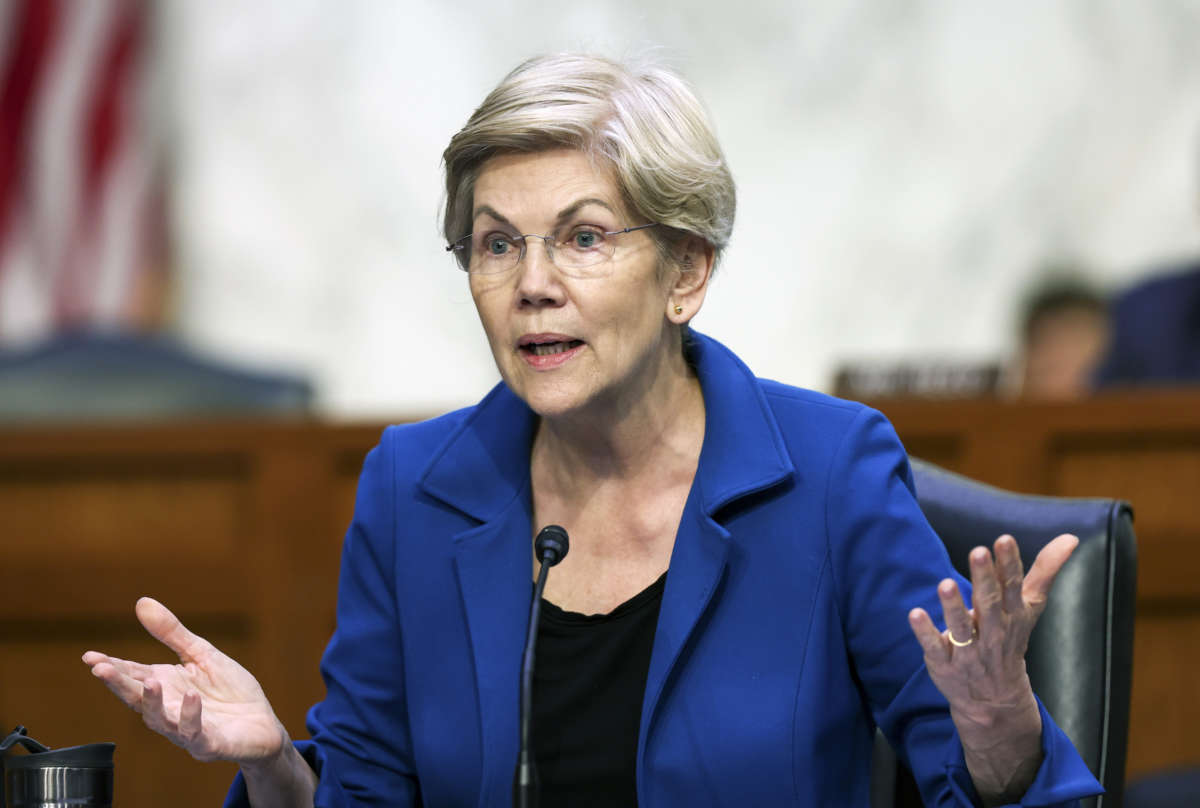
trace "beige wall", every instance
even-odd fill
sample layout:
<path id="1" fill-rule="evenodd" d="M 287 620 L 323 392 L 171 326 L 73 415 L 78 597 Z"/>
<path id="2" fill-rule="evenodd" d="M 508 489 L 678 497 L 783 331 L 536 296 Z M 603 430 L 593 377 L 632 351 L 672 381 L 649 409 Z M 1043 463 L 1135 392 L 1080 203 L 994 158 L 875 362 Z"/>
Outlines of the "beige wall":
<path id="1" fill-rule="evenodd" d="M 694 81 L 712 109 L 740 190 L 739 221 L 726 265 L 695 325 L 734 346 L 760 374 L 822 388 L 838 359 L 936 353 L 966 359 L 996 356 L 1009 349 L 1011 306 L 1040 259 L 1066 254 L 1084 258 L 1108 284 L 1119 284 L 1160 260 L 1200 252 L 1196 181 L 1200 166 L 1200 2 L 898 2 L 601 2 L 304 2 L 241 1 L 167 4 L 162 15 L 164 84 L 177 151 L 174 209 L 182 271 L 179 329 L 193 342 L 243 361 L 297 367 L 319 381 L 323 409 L 334 416 L 426 412 L 471 402 L 496 379 L 461 276 L 447 262 L 437 233 L 440 153 L 449 137 L 504 72 L 528 54 L 587 47 L 615 55 L 656 47 Z"/>

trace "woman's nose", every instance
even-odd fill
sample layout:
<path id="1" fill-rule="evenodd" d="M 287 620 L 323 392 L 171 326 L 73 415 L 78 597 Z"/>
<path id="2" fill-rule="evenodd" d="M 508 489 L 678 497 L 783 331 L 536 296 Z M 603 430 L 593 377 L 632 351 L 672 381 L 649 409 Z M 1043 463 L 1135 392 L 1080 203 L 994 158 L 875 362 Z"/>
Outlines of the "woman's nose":
<path id="1" fill-rule="evenodd" d="M 529 237 L 526 241 L 525 255 L 516 269 L 519 274 L 517 287 L 521 303 L 526 305 L 543 306 L 560 305 L 565 298 L 560 273 L 552 261 L 549 241 L 539 237 Z"/>

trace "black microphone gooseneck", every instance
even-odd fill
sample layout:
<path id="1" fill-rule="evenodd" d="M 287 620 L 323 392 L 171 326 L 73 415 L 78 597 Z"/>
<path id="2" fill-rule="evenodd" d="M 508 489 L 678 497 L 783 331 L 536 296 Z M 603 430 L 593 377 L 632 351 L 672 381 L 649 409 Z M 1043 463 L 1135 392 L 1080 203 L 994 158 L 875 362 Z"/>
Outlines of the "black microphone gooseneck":
<path id="1" fill-rule="evenodd" d="M 520 749 L 513 782 L 513 808 L 538 808 L 539 782 L 530 741 L 530 729 L 532 714 L 532 697 L 535 648 L 540 618 L 540 606 L 549 568 L 564 559 L 569 547 L 568 533 L 559 525 L 548 525 L 539 532 L 535 540 L 535 555 L 540 561 L 540 568 L 532 600 L 521 672 L 520 707 Z"/>

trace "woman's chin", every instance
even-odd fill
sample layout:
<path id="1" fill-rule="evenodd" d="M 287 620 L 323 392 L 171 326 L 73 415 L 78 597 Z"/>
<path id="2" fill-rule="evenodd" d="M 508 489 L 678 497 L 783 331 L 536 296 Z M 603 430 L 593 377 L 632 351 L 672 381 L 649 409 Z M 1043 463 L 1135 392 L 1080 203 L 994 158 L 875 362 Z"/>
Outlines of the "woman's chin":
<path id="1" fill-rule="evenodd" d="M 576 384 L 547 384 L 534 379 L 533 383 L 514 386 L 510 383 L 510 387 L 538 416 L 548 419 L 568 418 L 572 415 L 583 412 L 587 407 L 592 397 Z"/>
<path id="2" fill-rule="evenodd" d="M 526 396 L 521 396 L 528 406 L 541 418 L 554 420 L 568 417 L 583 410 L 583 397 L 559 393 L 542 393 Z"/>

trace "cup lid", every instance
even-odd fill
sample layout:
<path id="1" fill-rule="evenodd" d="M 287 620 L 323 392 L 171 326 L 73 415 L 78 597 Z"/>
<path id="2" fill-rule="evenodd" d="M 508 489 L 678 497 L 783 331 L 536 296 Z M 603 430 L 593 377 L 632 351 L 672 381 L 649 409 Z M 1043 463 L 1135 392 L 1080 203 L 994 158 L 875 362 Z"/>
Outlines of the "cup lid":
<path id="1" fill-rule="evenodd" d="M 4 767 L 11 771 L 56 767 L 79 768 L 112 768 L 115 744 L 111 742 L 101 742 L 57 749 L 45 752 L 9 756 L 4 759 Z"/>
<path id="2" fill-rule="evenodd" d="M 0 742 L 0 755 L 6 752 L 12 747 L 18 745 L 24 746 L 30 753 L 23 755 L 10 755 L 2 758 L 4 767 L 11 771 L 57 767 L 80 768 L 112 768 L 115 744 L 110 742 L 95 743 L 52 750 L 28 736 L 25 727 L 18 725 L 11 733 Z"/>

